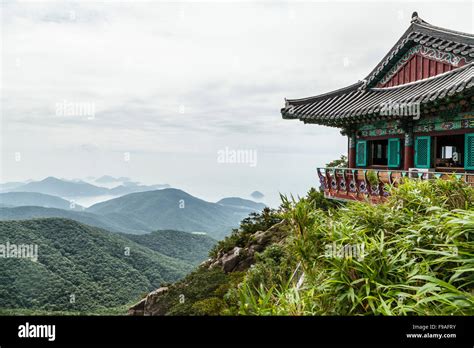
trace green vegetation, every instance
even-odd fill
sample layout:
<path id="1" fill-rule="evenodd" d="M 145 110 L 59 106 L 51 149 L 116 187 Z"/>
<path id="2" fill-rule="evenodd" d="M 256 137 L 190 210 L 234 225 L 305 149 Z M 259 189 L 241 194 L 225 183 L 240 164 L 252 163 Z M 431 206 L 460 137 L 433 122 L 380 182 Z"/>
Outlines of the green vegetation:
<path id="1" fill-rule="evenodd" d="M 19 207 L 5 208 L 0 207 L 0 220 L 6 221 L 11 220 L 24 220 L 38 218 L 62 218 L 74 220 L 84 224 L 108 230 L 112 232 L 131 233 L 147 233 L 152 232 L 147 227 L 140 224 L 133 220 L 122 221 L 123 219 L 116 219 L 103 216 L 96 214 L 83 211 L 76 211 L 63 209 L 39 207 L 40 206 L 17 206 Z"/>
<path id="2" fill-rule="evenodd" d="M 238 283 L 242 280 L 243 273 L 237 272 L 226 274 L 219 268 L 209 269 L 203 268 L 199 268 L 187 276 L 181 281 L 169 288 L 169 291 L 160 297 L 159 305 L 156 309 L 158 315 L 219 315 L 227 309 L 228 305 L 224 299 L 225 294 L 232 288 L 236 287 Z"/>
<path id="3" fill-rule="evenodd" d="M 214 246 L 217 241 L 206 235 L 202 235 L 179 231 L 169 230 L 164 230 L 160 231 L 156 231 L 148 234 L 136 235 L 123 235 L 134 242 L 135 242 L 158 252 L 164 255 L 185 261 L 194 265 L 196 265 L 206 260 L 210 249 Z"/>
<path id="4" fill-rule="evenodd" d="M 265 207 L 261 213 L 252 213 L 246 218 L 242 220 L 239 229 L 233 229 L 232 233 L 223 240 L 218 242 L 212 249 L 209 254 L 212 257 L 216 257 L 219 251 L 224 252 L 224 253 L 230 250 L 236 246 L 239 247 L 243 247 L 247 245 L 252 235 L 258 231 L 265 231 L 282 220 L 275 210 Z"/>
<path id="5" fill-rule="evenodd" d="M 119 308 L 131 303 L 137 298 L 167 282 L 177 281 L 194 268 L 191 263 L 164 255 L 132 241 L 122 236 L 107 231 L 81 224 L 71 220 L 53 218 L 19 221 L 0 221 L 0 244 L 38 244 L 38 262 L 25 258 L 0 258 L 0 307 L 3 313 L 13 309 L 39 311 L 89 313 L 117 313 Z"/>
<path id="6" fill-rule="evenodd" d="M 215 258 L 236 246 L 249 246 L 256 231 L 266 229 L 283 218 L 289 225 L 289 234 L 282 241 L 270 245 L 256 255 L 253 265 L 243 272 L 222 273 L 221 269 L 201 267 L 182 281 L 170 286 L 170 291 L 158 301 L 160 308 L 158 314 L 203 315 L 474 315 L 474 190 L 455 178 L 448 180 L 435 180 L 429 181 L 407 180 L 397 188 L 390 188 L 391 194 L 387 202 L 375 205 L 368 202 L 353 202 L 342 204 L 323 199 L 321 192 L 311 189 L 306 197 L 298 199 L 282 197 L 284 202 L 277 211 L 268 209 L 247 219 L 232 235 L 217 244 L 210 254 Z M 179 303 L 178 297 L 181 292 L 189 302 Z"/>
<path id="7" fill-rule="evenodd" d="M 460 181 L 454 179 L 428 181 L 408 180 L 397 189 L 392 189 L 392 195 L 386 203 L 375 205 L 368 203 L 353 202 L 344 207 L 326 210 L 314 209 L 304 200 L 288 202 L 282 215 L 291 223 L 293 233 L 282 247 L 263 253 L 261 260 L 247 274 L 236 292 L 239 305 L 237 313 L 245 315 L 449 315 L 474 315 L 474 309 L 474 190 Z"/>
<path id="8" fill-rule="evenodd" d="M 17 315 L 54 313 L 67 315 L 84 314 L 122 314 L 126 307 L 160 286 L 168 287 L 151 305 L 151 312 L 160 315 L 474 315 L 474 189 L 453 177 L 449 180 L 406 180 L 397 188 L 389 187 L 391 194 L 385 203 L 354 202 L 344 203 L 325 199 L 322 193 L 312 188 L 304 198 L 282 197 L 282 205 L 276 210 L 266 208 L 260 213 L 252 213 L 226 238 L 218 243 L 206 236 L 168 230 L 141 236 L 116 234 L 65 219 L 44 219 L 0 222 L 0 243 L 39 244 L 38 263 L 25 259 L 0 259 L 0 316 L 13 313 Z M 212 246 L 210 255 L 213 259 L 185 276 L 193 267 L 205 258 L 204 252 Z M 237 262 L 239 267 L 233 265 L 224 272 L 224 262 Z M 119 210 L 131 205 L 128 200 Z M 242 254 L 233 254 L 236 246 Z M 75 294 L 75 302 L 70 301 L 71 294 Z"/>
<path id="9" fill-rule="evenodd" d="M 348 168 L 348 160 L 347 156 L 343 155 L 341 155 L 340 159 L 334 160 L 326 164 L 326 167 L 333 168 Z"/>
<path id="10" fill-rule="evenodd" d="M 97 309 L 84 311 L 54 311 L 38 309 L 23 309 L 25 308 L 4 309 L 0 308 L 0 316 L 122 316 L 126 314 L 129 307 L 130 307 L 130 303 L 115 307 L 101 308 L 103 307 Z"/>
<path id="11" fill-rule="evenodd" d="M 368 181 L 370 185 L 374 186 L 378 184 L 379 183 L 379 179 L 377 175 L 376 171 L 372 170 L 369 170 L 367 173 L 367 181 Z"/>
<path id="12" fill-rule="evenodd" d="M 163 284 L 168 287 L 168 291 L 159 297 L 159 301 L 154 309 L 154 314 L 161 315 L 220 315 L 233 314 L 233 308 L 238 308 L 238 301 L 234 300 L 232 294 L 243 279 L 245 272 L 236 272 L 224 273 L 219 266 L 209 268 L 209 264 L 199 267 L 180 281 L 173 284 Z M 259 231 L 265 231 L 277 223 L 281 222 L 281 218 L 276 210 L 266 208 L 260 213 L 253 213 L 242 221 L 239 229 L 235 229 L 232 234 L 216 244 L 210 252 L 210 256 L 215 258 L 217 254 L 227 252 L 235 246 L 245 247 L 253 241 L 253 236 Z"/>

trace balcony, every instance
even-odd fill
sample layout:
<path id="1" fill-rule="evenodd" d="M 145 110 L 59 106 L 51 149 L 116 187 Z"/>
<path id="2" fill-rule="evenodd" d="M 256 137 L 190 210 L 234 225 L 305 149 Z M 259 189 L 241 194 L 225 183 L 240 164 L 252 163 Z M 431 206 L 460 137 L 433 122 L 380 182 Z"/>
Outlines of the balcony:
<path id="1" fill-rule="evenodd" d="M 387 185 L 397 186 L 403 178 L 408 178 L 422 180 L 446 179 L 453 176 L 466 182 L 470 185 L 474 187 L 474 174 L 466 173 L 437 172 L 427 171 L 410 171 L 390 170 L 368 169 L 340 168 L 317 168 L 317 173 L 326 198 L 340 200 L 356 200 L 358 201 L 369 200 L 375 203 L 382 201 L 389 195 Z"/>

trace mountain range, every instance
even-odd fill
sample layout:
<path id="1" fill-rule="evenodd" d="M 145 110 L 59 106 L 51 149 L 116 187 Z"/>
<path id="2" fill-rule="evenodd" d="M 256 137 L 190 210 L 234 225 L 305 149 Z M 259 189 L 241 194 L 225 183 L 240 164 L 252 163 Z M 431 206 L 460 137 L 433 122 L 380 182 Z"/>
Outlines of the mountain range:
<path id="1" fill-rule="evenodd" d="M 129 182 L 130 180 L 130 178 L 126 177 L 113 177 L 109 175 L 105 175 L 93 180 L 97 183 L 102 184 L 114 183 L 121 182 Z"/>
<path id="2" fill-rule="evenodd" d="M 114 196 L 118 196 L 136 192 L 140 192 L 165 188 L 170 186 L 166 184 L 154 185 L 141 185 L 135 182 L 127 181 L 122 184 L 112 188 L 97 186 L 87 182 L 79 180 L 74 181 L 55 178 L 56 177 L 48 177 L 40 181 L 34 181 L 26 183 L 6 183 L 1 186 L 3 192 L 33 192 L 47 194 L 65 198 L 84 197 L 109 195 Z M 100 182 L 110 182 L 108 178 L 102 179 Z"/>
<path id="3" fill-rule="evenodd" d="M 140 226 L 137 221 L 133 225 L 124 220 L 123 224 L 118 221 L 99 215 L 82 211 L 78 211 L 52 208 L 48 208 L 37 206 L 20 206 L 18 207 L 0 208 L 0 221 L 20 220 L 24 220 L 44 218 L 62 218 L 74 220 L 89 225 L 105 229 L 111 232 L 122 233 L 140 234 L 152 232 L 144 225 Z"/>
<path id="4" fill-rule="evenodd" d="M 210 237 L 175 231 L 154 232 L 147 238 L 127 237 L 127 235 L 111 233 L 105 230 L 85 225 L 72 220 L 55 218 L 20 221 L 0 221 L 0 245 L 4 247 L 0 253 L 0 309 L 24 308 L 33 310 L 91 312 L 101 309 L 124 305 L 139 298 L 142 294 L 168 282 L 178 280 L 191 270 L 197 263 L 203 261 L 214 242 Z M 32 258 L 5 257 L 5 247 L 13 245 L 31 245 L 37 245 L 37 261 Z"/>
<path id="5" fill-rule="evenodd" d="M 247 216 L 250 212 L 260 210 L 247 206 L 234 206 L 208 202 L 193 196 L 181 190 L 172 188 L 160 190 L 134 193 L 90 206 L 86 211 L 128 224 L 138 224 L 147 226 L 148 230 L 158 230 L 174 229 L 189 232 L 207 232 L 212 238 L 220 239 L 229 234 L 233 228 L 238 227 L 241 220 Z M 239 202 L 245 204 L 245 199 Z"/>
<path id="6" fill-rule="evenodd" d="M 104 195 L 108 194 L 109 190 L 108 188 L 96 186 L 82 181 L 69 181 L 58 179 L 54 177 L 48 177 L 40 181 L 33 181 L 10 189 L 9 192 L 34 192 L 64 197 L 94 196 Z"/>
<path id="7" fill-rule="evenodd" d="M 47 217 L 57 217 L 71 219 L 90 225 L 106 229 L 112 232 L 135 234 L 143 234 L 158 230 L 178 230 L 186 232 L 204 232 L 216 239 L 220 239 L 229 234 L 233 228 L 237 227 L 242 219 L 252 212 L 261 211 L 266 205 L 235 197 L 225 198 L 215 203 L 202 200 L 178 189 L 167 188 L 163 189 L 128 194 L 84 208 L 65 199 L 48 194 L 35 192 L 12 191 L 5 193 L 0 193 L 0 220 L 20 220 Z M 71 182 L 53 178 L 48 178 L 39 182 L 32 182 L 15 189 L 34 189 L 60 193 L 64 196 L 87 192 L 91 193 L 98 187 L 82 182 Z M 105 191 L 94 191 L 99 194 Z"/>
<path id="8" fill-rule="evenodd" d="M 136 301 L 141 295 L 170 282 L 180 279 L 208 257 L 208 253 L 218 239 L 225 237 L 250 213 L 262 210 L 266 205 L 235 197 L 224 198 L 217 202 L 207 202 L 178 189 L 141 185 L 127 180 L 115 188 L 100 187 L 80 180 L 70 181 L 50 177 L 40 181 L 33 181 L 16 186 L 6 184 L 8 191 L 0 194 L 0 314 L 17 313 L 18 309 L 38 313 L 64 311 L 68 313 L 109 313 L 112 309 L 120 312 L 122 307 Z M 36 261 L 23 258 L 4 258 L 6 244 L 32 244 L 38 246 L 38 257 Z M 129 190 L 145 191 L 128 193 L 86 208 L 77 204 L 71 204 L 69 197 L 89 195 L 103 195 Z M 127 178 L 106 178 L 99 180 L 106 182 Z"/>

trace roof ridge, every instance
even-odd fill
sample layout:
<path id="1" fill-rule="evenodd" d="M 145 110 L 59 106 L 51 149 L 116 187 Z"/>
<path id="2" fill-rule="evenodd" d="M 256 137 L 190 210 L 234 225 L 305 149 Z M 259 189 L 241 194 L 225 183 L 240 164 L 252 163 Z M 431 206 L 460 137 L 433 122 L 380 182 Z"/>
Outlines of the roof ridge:
<path id="1" fill-rule="evenodd" d="M 474 34 L 470 34 L 436 26 L 429 23 L 420 18 L 416 11 L 412 15 L 412 19 L 410 25 L 399 39 L 382 59 L 371 71 L 365 78 L 368 82 L 368 86 L 373 86 L 383 73 L 387 66 L 394 63 L 390 63 L 397 60 L 396 56 L 401 52 L 403 52 L 416 44 L 413 34 L 418 34 L 424 36 L 435 38 L 456 44 L 466 47 L 474 47 Z"/>
<path id="2" fill-rule="evenodd" d="M 462 36 L 465 36 L 469 38 L 474 38 L 474 34 L 459 31 L 446 28 L 433 25 L 424 21 L 422 23 L 414 22 L 415 26 L 419 26 L 438 31 L 447 33 L 448 34 L 454 34 Z"/>
<path id="3" fill-rule="evenodd" d="M 420 17 L 419 17 L 417 11 L 413 12 L 412 17 L 411 23 L 417 25 L 440 31 L 441 31 L 452 34 L 463 35 L 470 37 L 474 37 L 474 34 L 458 31 L 438 26 L 432 24 L 427 22 Z"/>

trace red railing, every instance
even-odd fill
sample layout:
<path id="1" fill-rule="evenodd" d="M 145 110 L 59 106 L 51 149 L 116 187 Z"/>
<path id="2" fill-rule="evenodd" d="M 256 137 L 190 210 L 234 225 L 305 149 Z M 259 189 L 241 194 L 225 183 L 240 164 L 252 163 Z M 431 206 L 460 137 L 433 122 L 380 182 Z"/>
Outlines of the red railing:
<path id="1" fill-rule="evenodd" d="M 465 181 L 474 187 L 474 174 L 466 173 L 433 172 L 389 170 L 367 169 L 341 168 L 317 168 L 317 172 L 321 186 L 327 198 L 347 200 L 366 200 L 367 198 L 373 201 L 378 201 L 382 200 L 389 195 L 386 184 L 397 186 L 403 178 L 410 178 L 422 180 L 443 179 L 454 176 Z"/>

